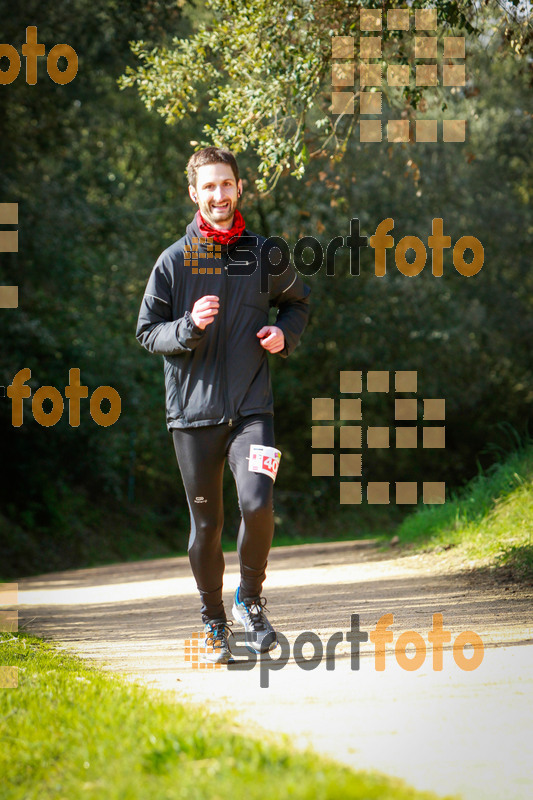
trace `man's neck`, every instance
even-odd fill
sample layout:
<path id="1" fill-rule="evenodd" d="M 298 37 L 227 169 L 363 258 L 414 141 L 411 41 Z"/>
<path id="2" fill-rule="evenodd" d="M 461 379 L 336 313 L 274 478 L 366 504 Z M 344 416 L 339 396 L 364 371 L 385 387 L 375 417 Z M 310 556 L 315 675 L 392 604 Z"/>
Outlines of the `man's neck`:
<path id="1" fill-rule="evenodd" d="M 211 222 L 209 223 L 214 229 L 223 231 L 228 230 L 233 226 L 234 216 L 234 214 L 229 221 L 225 221 L 220 223 L 215 223 Z"/>

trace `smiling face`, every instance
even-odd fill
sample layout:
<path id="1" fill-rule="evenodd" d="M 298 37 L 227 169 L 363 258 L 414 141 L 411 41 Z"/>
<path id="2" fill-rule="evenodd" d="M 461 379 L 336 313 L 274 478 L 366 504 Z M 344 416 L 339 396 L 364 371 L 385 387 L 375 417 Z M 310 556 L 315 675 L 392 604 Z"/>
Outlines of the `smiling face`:
<path id="1" fill-rule="evenodd" d="M 215 228 L 222 230 L 231 228 L 235 211 L 238 203 L 238 198 L 242 192 L 242 179 L 236 183 L 234 174 L 229 164 L 219 162 L 200 166 L 197 171 L 197 177 L 196 188 L 189 184 L 189 193 L 192 200 L 198 203 L 200 212 L 205 220 Z"/>

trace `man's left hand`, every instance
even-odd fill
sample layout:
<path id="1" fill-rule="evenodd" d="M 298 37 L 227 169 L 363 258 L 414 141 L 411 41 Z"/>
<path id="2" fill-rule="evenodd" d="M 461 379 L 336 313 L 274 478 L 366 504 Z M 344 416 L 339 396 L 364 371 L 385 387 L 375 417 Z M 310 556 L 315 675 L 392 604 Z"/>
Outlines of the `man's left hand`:
<path id="1" fill-rule="evenodd" d="M 257 336 L 260 340 L 260 345 L 271 353 L 277 353 L 283 350 L 285 346 L 285 339 L 283 331 L 279 328 L 275 326 L 264 326 L 257 332 Z"/>

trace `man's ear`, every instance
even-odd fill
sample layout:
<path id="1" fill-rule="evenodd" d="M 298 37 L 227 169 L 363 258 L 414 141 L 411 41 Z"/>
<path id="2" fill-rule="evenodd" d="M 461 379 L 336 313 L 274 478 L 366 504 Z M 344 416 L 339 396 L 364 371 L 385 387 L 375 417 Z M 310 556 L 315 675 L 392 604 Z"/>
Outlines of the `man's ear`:
<path id="1" fill-rule="evenodd" d="M 189 184 L 188 187 L 189 194 L 193 202 L 196 203 L 198 202 L 195 187 Z"/>
<path id="2" fill-rule="evenodd" d="M 243 190 L 243 186 L 242 179 L 239 179 L 237 186 L 237 189 L 238 197 L 242 196 Z"/>

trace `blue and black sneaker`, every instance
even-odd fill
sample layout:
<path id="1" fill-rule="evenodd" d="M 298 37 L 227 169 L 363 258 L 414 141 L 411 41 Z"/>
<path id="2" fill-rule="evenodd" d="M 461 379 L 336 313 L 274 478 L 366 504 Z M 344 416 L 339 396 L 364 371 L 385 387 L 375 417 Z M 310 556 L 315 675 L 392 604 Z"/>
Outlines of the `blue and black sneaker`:
<path id="1" fill-rule="evenodd" d="M 254 652 L 259 653 L 270 651 L 275 648 L 278 643 L 276 634 L 266 615 L 264 608 L 266 604 L 266 598 L 257 597 L 253 598 L 240 598 L 240 587 L 236 590 L 232 612 L 233 618 L 245 627 L 245 646 Z"/>
<path id="2" fill-rule="evenodd" d="M 228 636 L 232 633 L 230 627 L 233 623 L 223 620 L 214 619 L 206 622 L 204 628 L 204 652 L 201 659 L 210 663 L 227 663 L 233 658 L 228 644 Z"/>

